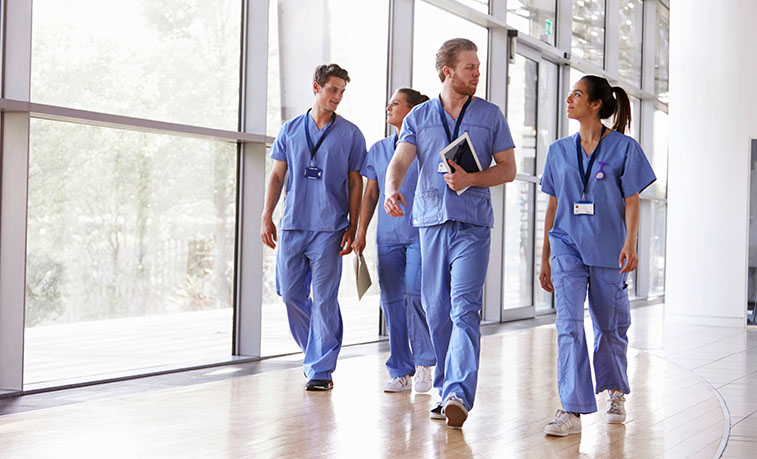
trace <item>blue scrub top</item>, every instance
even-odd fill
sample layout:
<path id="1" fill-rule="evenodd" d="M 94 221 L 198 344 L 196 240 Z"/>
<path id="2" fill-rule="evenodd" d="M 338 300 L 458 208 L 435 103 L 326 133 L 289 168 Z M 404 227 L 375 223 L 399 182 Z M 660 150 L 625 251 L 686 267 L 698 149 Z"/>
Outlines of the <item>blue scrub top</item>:
<path id="1" fill-rule="evenodd" d="M 418 229 L 412 226 L 412 209 L 418 174 L 417 160 L 413 162 L 408 171 L 400 191 L 404 195 L 407 206 L 404 216 L 395 218 L 388 215 L 382 205 L 385 187 L 386 172 L 395 150 L 395 142 L 397 136 L 396 134 L 376 142 L 366 154 L 365 162 L 360 173 L 368 179 L 377 181 L 379 190 L 379 205 L 377 231 L 377 243 L 411 243 L 419 240 L 419 234 Z"/>
<path id="2" fill-rule="evenodd" d="M 583 185 L 577 161 L 576 144 L 578 133 L 558 140 L 550 145 L 541 182 L 542 191 L 557 198 L 558 204 L 553 227 L 549 233 L 552 256 L 568 254 L 580 257 L 585 265 L 618 269 L 618 261 L 626 236 L 625 213 L 625 198 L 641 192 L 657 179 L 639 144 L 633 138 L 612 130 L 601 142 L 600 149 L 589 178 L 585 200 L 594 202 L 594 215 L 573 215 L 573 204 L 582 199 Z M 599 161 L 607 163 L 603 166 L 604 179 L 598 180 L 596 175 L 600 167 Z M 584 165 L 588 164 L 587 156 L 582 150 L 582 158 Z"/>
<path id="3" fill-rule="evenodd" d="M 284 210 L 280 224 L 281 230 L 326 231 L 338 231 L 346 229 L 349 225 L 348 217 L 349 209 L 349 171 L 359 171 L 366 153 L 365 139 L 362 133 L 354 124 L 338 115 L 334 121 L 329 133 L 316 153 L 314 165 L 323 171 L 322 179 L 310 179 L 305 176 L 305 169 L 310 166 L 311 156 L 304 130 L 307 115 L 303 114 L 285 123 L 281 128 L 270 152 L 270 158 L 287 162 L 288 172 Z M 313 145 L 315 146 L 332 121 L 319 131 L 311 116 L 308 126 Z"/>
<path id="4" fill-rule="evenodd" d="M 493 227 L 493 216 L 489 188 L 471 187 L 460 195 L 449 188 L 443 178 L 443 173 L 437 172 L 442 159 L 438 153 L 449 144 L 438 110 L 439 99 L 437 97 L 414 107 L 404 120 L 399 140 L 416 146 L 419 168 L 419 175 L 413 207 L 413 225 L 417 227 L 433 226 L 449 221 L 456 221 L 489 227 Z M 480 98 L 473 98 L 463 118 L 459 133 L 468 132 L 482 168 L 487 168 L 491 165 L 494 153 L 514 148 L 514 144 L 507 121 L 498 106 Z M 455 121 L 444 111 L 450 131 L 455 125 Z"/>

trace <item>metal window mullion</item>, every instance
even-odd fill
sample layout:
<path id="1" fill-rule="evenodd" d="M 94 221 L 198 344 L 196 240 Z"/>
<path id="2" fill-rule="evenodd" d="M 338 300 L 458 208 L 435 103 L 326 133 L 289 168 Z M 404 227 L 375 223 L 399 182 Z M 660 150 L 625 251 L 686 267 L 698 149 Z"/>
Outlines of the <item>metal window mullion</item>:
<path id="1" fill-rule="evenodd" d="M 505 218 L 504 211 L 505 205 L 506 185 L 501 185 L 490 189 L 495 224 L 491 231 L 489 263 L 484 288 L 482 316 L 483 320 L 499 322 L 503 320 L 503 275 L 505 267 L 504 259 L 505 241 Z M 506 115 L 508 82 L 509 42 L 507 28 L 489 28 L 489 38 L 487 64 L 487 97 L 489 101 L 499 106 Z M 490 0 L 490 14 L 504 22 L 507 13 L 506 2 L 499 0 Z"/>
<path id="2" fill-rule="evenodd" d="M 265 195 L 265 178 L 266 152 L 264 143 L 243 142 L 239 146 L 236 250 L 233 354 L 256 357 L 261 356 L 262 299 L 263 277 L 263 246 L 258 232 L 264 201 L 261 197 Z M 242 47 L 240 93 L 240 131 L 266 133 L 269 0 L 243 0 Z"/>
<path id="3" fill-rule="evenodd" d="M 557 0 L 556 29 L 556 45 L 562 51 L 565 58 L 569 58 L 571 54 L 572 26 L 572 0 Z M 562 98 L 567 95 L 570 89 L 570 75 L 571 63 L 560 65 L 558 78 L 559 94 L 558 100 L 562 101 Z M 565 111 L 561 103 L 558 109 L 558 137 L 565 137 L 568 133 L 568 119 Z"/>
<path id="4" fill-rule="evenodd" d="M 653 97 L 645 97 L 641 99 L 639 127 L 640 145 L 647 154 L 653 152 L 654 143 L 653 138 L 655 101 L 654 96 L 654 76 L 656 33 L 656 8 L 657 0 L 645 0 L 643 4 L 642 51 L 642 91 Z M 640 298 L 645 298 L 649 296 L 649 275 L 651 267 L 651 238 L 653 230 L 653 223 L 652 203 L 648 200 L 642 198 L 640 208 L 640 215 L 638 241 L 638 262 L 636 282 L 636 295 Z"/>
<path id="5" fill-rule="evenodd" d="M 604 57 L 604 68 L 611 80 L 620 81 L 618 68 L 619 62 L 619 20 L 620 0 L 606 0 L 605 7 L 605 34 Z"/>
<path id="6" fill-rule="evenodd" d="M 33 118 L 67 122 L 86 125 L 159 134 L 180 136 L 224 142 L 270 142 L 274 140 L 261 133 L 242 132 L 190 125 L 112 114 L 30 102 L 9 98 L 0 98 L 0 111 L 7 112 L 26 112 Z"/>
<path id="7" fill-rule="evenodd" d="M 556 47 L 563 51 L 565 58 L 571 54 L 572 26 L 572 0 L 557 0 L 556 29 Z"/>
<path id="8" fill-rule="evenodd" d="M 490 4 L 490 14 L 484 13 L 462 3 L 456 0 L 422 0 L 454 15 L 486 28 L 500 28 L 507 29 L 506 20 L 506 4 L 504 9 L 505 15 L 493 14 L 496 10 Z"/>
<path id="9" fill-rule="evenodd" d="M 26 247 L 29 143 L 29 112 L 3 112 L 0 124 L 2 139 L 0 154 L 2 159 L 0 202 L 0 391 L 18 392 L 23 389 L 23 356 L 26 270 Z M 30 96 L 31 64 L 32 0 L 6 0 L 3 4 L 3 16 L 2 96 L 28 103 Z"/>
<path id="10" fill-rule="evenodd" d="M 388 48 L 389 52 L 387 58 L 387 102 L 396 89 L 408 87 L 412 85 L 414 22 L 414 0 L 391 0 L 389 10 Z M 393 132 L 387 123 L 386 134 Z"/>

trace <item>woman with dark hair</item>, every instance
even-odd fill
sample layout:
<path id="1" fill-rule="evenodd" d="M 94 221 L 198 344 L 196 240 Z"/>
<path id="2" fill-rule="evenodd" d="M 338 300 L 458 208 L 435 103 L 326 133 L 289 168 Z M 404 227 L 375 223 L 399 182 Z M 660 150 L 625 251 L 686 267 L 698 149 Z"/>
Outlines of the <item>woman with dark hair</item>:
<path id="1" fill-rule="evenodd" d="M 608 423 L 621 423 L 625 421 L 624 395 L 630 392 L 627 375 L 627 330 L 630 325 L 630 309 L 626 285 L 627 274 L 635 269 L 638 261 L 636 246 L 639 221 L 639 193 L 657 179 L 638 142 L 623 134 L 631 122 L 629 98 L 622 88 L 611 86 L 606 79 L 596 76 L 585 76 L 575 84 L 566 100 L 568 118 L 580 121 L 579 133 L 558 140 L 550 145 L 541 182 L 542 191 L 550 195 L 545 220 L 545 236 L 539 280 L 543 289 L 555 293 L 556 325 L 558 336 L 558 388 L 562 406 L 543 430 L 548 435 L 563 436 L 581 432 L 580 414 L 597 412 L 595 394 L 608 390 L 608 402 L 605 416 Z M 594 333 L 594 367 L 596 387 L 592 384 L 590 363 L 584 329 L 584 306 L 587 290 Z M 600 120 L 614 118 L 613 130 L 609 129 Z"/>
<path id="2" fill-rule="evenodd" d="M 414 382 L 415 392 L 428 392 L 432 386 L 431 371 L 436 362 L 426 317 L 421 301 L 421 254 L 418 228 L 413 228 L 410 214 L 400 218 L 391 218 L 381 205 L 377 230 L 378 270 L 382 309 L 384 313 L 389 332 L 390 356 L 386 363 L 390 378 L 384 386 L 384 392 L 398 392 L 410 390 Z M 427 101 L 428 97 L 410 88 L 401 88 L 393 95 L 386 109 L 388 123 L 396 128 L 396 133 L 374 144 L 366 156 L 361 172 L 368 180 L 361 206 L 357 235 L 352 247 L 356 253 L 361 253 L 366 245 L 366 232 L 380 196 L 384 196 L 384 187 L 387 167 L 394 153 L 404 118 L 414 106 Z M 408 173 L 402 188 L 408 204 L 412 205 L 418 175 L 417 164 Z"/>

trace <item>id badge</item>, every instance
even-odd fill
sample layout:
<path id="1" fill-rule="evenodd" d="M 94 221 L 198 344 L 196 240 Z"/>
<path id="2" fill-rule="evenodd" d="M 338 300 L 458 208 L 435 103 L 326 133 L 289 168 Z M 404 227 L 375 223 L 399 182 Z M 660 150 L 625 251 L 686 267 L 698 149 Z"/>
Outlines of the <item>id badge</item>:
<path id="1" fill-rule="evenodd" d="M 321 179 L 322 175 L 322 171 L 319 167 L 307 167 L 305 170 L 305 177 L 309 179 L 313 179 L 316 180 Z"/>
<path id="2" fill-rule="evenodd" d="M 594 203 L 587 201 L 579 201 L 574 203 L 574 212 L 573 210 L 574 215 L 594 215 Z"/>
<path id="3" fill-rule="evenodd" d="M 439 162 L 437 170 L 438 173 L 445 174 L 447 173 L 447 170 L 442 162 Z"/>

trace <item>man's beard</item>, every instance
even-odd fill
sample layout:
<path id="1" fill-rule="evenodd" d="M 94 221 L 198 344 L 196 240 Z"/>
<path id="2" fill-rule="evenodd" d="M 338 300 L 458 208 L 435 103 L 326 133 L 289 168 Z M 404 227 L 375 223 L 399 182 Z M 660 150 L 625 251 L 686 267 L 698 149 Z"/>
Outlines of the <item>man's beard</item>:
<path id="1" fill-rule="evenodd" d="M 460 78 L 456 75 L 453 75 L 452 80 L 452 88 L 457 92 L 461 94 L 474 96 L 477 88 L 475 86 L 471 86 L 464 84 Z"/>

